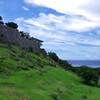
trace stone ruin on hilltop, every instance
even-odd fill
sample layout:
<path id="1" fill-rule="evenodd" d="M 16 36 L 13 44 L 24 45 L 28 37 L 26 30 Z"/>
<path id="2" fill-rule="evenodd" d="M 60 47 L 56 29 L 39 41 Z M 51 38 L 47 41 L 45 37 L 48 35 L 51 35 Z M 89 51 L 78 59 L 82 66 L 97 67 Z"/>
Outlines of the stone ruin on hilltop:
<path id="1" fill-rule="evenodd" d="M 40 48 L 40 46 L 43 44 L 41 44 L 43 41 L 36 39 L 35 38 L 31 40 L 23 38 L 24 37 L 20 36 L 20 34 L 17 29 L 14 29 L 6 26 L 2 24 L 0 24 L 0 42 L 5 43 L 13 44 L 18 45 L 23 48 L 28 49 L 31 47 L 33 48 L 33 52 L 36 52 L 34 53 L 39 52 Z"/>

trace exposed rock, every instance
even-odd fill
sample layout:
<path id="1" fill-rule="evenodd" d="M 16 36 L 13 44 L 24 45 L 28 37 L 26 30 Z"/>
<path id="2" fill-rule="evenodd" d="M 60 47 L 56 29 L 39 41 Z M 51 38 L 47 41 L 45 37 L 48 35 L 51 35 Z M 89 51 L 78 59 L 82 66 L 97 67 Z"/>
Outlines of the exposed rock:
<path id="1" fill-rule="evenodd" d="M 3 72 L 4 70 L 5 69 L 0 69 L 0 72 Z"/>
<path id="2" fill-rule="evenodd" d="M 29 65 L 28 67 L 33 69 L 35 67 L 33 65 Z"/>
<path id="3" fill-rule="evenodd" d="M 53 94 L 51 95 L 54 100 L 57 100 L 58 95 L 57 94 Z"/>
<path id="4" fill-rule="evenodd" d="M 12 57 L 16 56 L 14 54 L 6 50 L 6 52 L 8 52 Z"/>
<path id="5" fill-rule="evenodd" d="M 3 62 L 3 60 L 0 60 L 0 62 Z"/>
<path id="6" fill-rule="evenodd" d="M 48 63 L 49 67 L 50 66 L 56 67 L 56 65 L 51 63 Z"/>
<path id="7" fill-rule="evenodd" d="M 26 67 L 20 67 L 24 70 L 30 70 Z"/>
<path id="8" fill-rule="evenodd" d="M 24 62 L 20 62 L 21 66 L 23 63 Z"/>
<path id="9" fill-rule="evenodd" d="M 19 61 L 19 58 L 15 58 L 16 61 Z"/>
<path id="10" fill-rule="evenodd" d="M 87 96 L 86 95 L 82 95 L 82 98 L 87 98 Z"/>
<path id="11" fill-rule="evenodd" d="M 62 93 L 62 91 L 58 88 L 57 87 L 57 92 Z"/>
<path id="12" fill-rule="evenodd" d="M 7 47 L 9 49 L 13 52 L 16 53 L 16 51 L 12 48 L 10 44 L 8 44 Z"/>
<path id="13" fill-rule="evenodd" d="M 16 67 L 19 69 L 22 67 L 18 66 Z"/>
<path id="14" fill-rule="evenodd" d="M 39 70 L 39 68 L 35 67 L 33 68 Z"/>
<path id="15" fill-rule="evenodd" d="M 39 69 L 38 74 L 42 76 L 43 75 L 41 71 Z"/>
<path id="16" fill-rule="evenodd" d="M 31 77 L 33 76 L 29 73 L 25 73 L 30 77 Z"/>
<path id="17" fill-rule="evenodd" d="M 43 66 L 39 64 L 40 67 L 43 68 Z"/>
<path id="18" fill-rule="evenodd" d="M 11 76 L 11 73 L 9 72 L 5 75 L 10 76 Z"/>

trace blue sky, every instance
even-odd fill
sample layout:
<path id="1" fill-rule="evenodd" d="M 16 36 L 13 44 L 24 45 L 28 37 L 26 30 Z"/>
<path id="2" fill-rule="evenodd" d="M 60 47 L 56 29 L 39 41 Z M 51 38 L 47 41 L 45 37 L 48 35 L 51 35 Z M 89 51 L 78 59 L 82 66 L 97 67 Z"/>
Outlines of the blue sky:
<path id="1" fill-rule="evenodd" d="M 44 41 L 42 48 L 43 48 L 48 52 L 55 52 L 59 57 L 59 58 L 67 60 L 100 60 L 100 0 L 0 0 L 0 14 L 3 18 L 3 22 L 13 22 L 17 23 L 19 27 L 18 26 L 19 31 L 29 32 L 31 36 L 40 39 Z"/>

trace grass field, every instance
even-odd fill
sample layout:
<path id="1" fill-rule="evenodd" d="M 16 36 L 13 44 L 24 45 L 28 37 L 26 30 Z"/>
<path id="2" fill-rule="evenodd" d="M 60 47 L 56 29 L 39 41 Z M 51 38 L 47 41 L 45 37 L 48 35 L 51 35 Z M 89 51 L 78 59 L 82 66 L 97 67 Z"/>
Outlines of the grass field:
<path id="1" fill-rule="evenodd" d="M 16 46 L 12 45 L 9 49 L 9 45 L 5 44 L 0 43 L 0 100 L 83 100 L 82 95 L 86 95 L 87 96 L 86 100 L 100 100 L 99 93 L 100 95 L 100 88 L 95 87 L 86 85 L 80 82 L 82 81 L 76 74 L 69 72 L 71 71 L 66 71 L 57 66 L 56 62 L 55 65 L 58 67 L 51 66 L 50 67 L 50 63 L 53 64 L 51 61 L 42 56 L 42 54 L 39 56 L 33 53 L 24 51 L 23 49 L 18 46 Z M 57 99 L 54 99 L 54 95 L 57 96 Z"/>

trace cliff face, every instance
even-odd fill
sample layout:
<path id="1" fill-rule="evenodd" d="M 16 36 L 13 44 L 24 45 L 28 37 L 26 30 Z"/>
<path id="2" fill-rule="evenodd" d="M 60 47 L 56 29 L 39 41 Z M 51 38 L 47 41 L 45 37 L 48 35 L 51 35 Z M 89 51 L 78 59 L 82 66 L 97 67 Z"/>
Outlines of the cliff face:
<path id="1" fill-rule="evenodd" d="M 32 47 L 34 52 L 38 52 L 40 49 L 41 43 L 42 42 L 36 39 L 32 40 L 26 39 L 19 35 L 21 34 L 18 32 L 18 30 L 8 27 L 4 26 L 5 25 L 0 24 L 0 42 L 4 43 L 8 43 L 12 44 L 19 45 L 24 48 L 27 49 L 30 47 Z"/>

